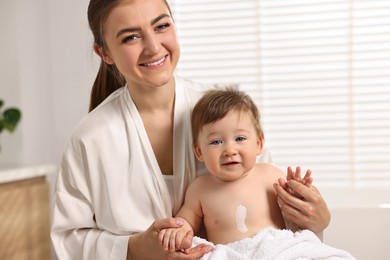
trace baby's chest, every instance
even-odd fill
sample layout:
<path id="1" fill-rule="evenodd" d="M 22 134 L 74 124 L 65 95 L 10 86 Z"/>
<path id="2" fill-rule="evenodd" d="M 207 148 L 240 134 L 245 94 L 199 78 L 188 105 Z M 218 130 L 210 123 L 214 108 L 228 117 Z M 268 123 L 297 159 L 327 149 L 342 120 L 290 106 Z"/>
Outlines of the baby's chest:
<path id="1" fill-rule="evenodd" d="M 238 218 L 245 218 L 247 223 L 254 222 L 258 222 L 259 218 L 263 218 L 269 211 L 269 197 L 266 190 L 252 192 L 245 192 L 247 191 L 234 192 L 234 191 L 215 194 L 203 203 L 202 206 L 204 217 L 204 221 L 210 224 L 225 227 L 233 225 L 235 226 Z"/>

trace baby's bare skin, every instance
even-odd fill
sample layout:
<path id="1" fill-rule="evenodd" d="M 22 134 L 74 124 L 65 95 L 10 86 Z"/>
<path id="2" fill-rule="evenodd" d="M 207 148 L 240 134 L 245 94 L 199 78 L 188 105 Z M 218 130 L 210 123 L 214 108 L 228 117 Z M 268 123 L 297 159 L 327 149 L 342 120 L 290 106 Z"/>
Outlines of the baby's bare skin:
<path id="1" fill-rule="evenodd" d="M 285 228 L 283 217 L 278 206 L 275 193 L 273 189 L 273 184 L 280 178 L 285 178 L 285 174 L 277 168 L 269 164 L 257 164 L 246 176 L 238 180 L 230 182 L 223 181 L 212 175 L 201 176 L 192 183 L 187 191 L 185 203 L 176 216 L 188 220 L 191 224 L 187 222 L 181 229 L 182 235 L 175 236 L 183 236 L 188 232 L 194 231 L 195 235 L 199 229 L 200 225 L 203 220 L 208 236 L 208 240 L 216 244 L 225 244 L 255 235 L 259 231 L 266 227 L 272 226 L 276 228 Z M 244 218 L 241 217 L 238 224 L 236 219 L 238 206 L 245 207 L 246 211 Z M 165 230 L 164 234 L 160 234 L 161 237 L 170 236 L 172 232 L 178 232 L 176 228 L 171 230 Z M 240 228 L 244 224 L 248 231 L 243 232 Z M 171 249 L 173 245 L 166 244 L 165 247 Z M 175 241 L 174 248 L 180 247 Z"/>
<path id="2" fill-rule="evenodd" d="M 268 164 L 259 164 L 254 167 L 253 171 L 243 178 L 233 182 L 223 182 L 217 178 L 210 175 L 199 178 L 199 182 L 194 186 L 194 190 L 190 191 L 193 195 L 198 194 L 198 201 L 196 204 L 188 203 L 189 207 L 200 206 L 203 210 L 203 219 L 208 235 L 208 240 L 216 244 L 225 244 L 255 235 L 259 231 L 266 227 L 271 226 L 278 228 L 284 228 L 284 223 L 283 218 L 276 201 L 276 197 L 272 186 L 275 181 L 284 174 L 272 165 Z M 185 215 L 186 211 L 184 210 L 179 213 L 179 216 L 187 219 Z M 246 210 L 246 214 L 240 213 L 240 207 Z M 246 233 L 239 227 L 244 225 L 247 229 Z M 237 213 L 241 216 L 237 220 Z"/>

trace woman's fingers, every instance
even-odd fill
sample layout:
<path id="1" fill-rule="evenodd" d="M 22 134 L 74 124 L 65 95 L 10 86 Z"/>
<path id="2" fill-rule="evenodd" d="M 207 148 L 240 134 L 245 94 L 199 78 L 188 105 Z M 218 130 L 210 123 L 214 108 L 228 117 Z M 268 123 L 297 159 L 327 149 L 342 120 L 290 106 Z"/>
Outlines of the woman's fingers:
<path id="1" fill-rule="evenodd" d="M 308 187 L 294 180 L 287 181 L 287 186 L 293 190 L 298 195 L 302 197 L 302 199 L 292 196 L 279 185 L 275 183 L 275 190 L 278 196 L 278 203 L 284 215 L 296 224 L 302 228 L 307 228 L 316 233 L 321 232 L 330 223 L 330 213 L 326 203 L 321 196 L 317 188 L 313 186 Z"/>
<path id="2" fill-rule="evenodd" d="M 287 203 L 280 197 L 278 197 L 277 200 L 284 217 L 286 217 L 299 227 L 301 226 L 302 219 L 304 219 L 305 215 L 303 215 L 301 211 L 300 211 L 296 208 L 293 207 Z"/>
<path id="3" fill-rule="evenodd" d="M 155 221 L 152 226 L 154 231 L 159 232 L 163 229 L 176 228 L 181 227 L 184 223 L 182 219 L 178 218 L 163 218 L 165 219 L 160 219 Z"/>
<path id="4" fill-rule="evenodd" d="M 181 251 L 169 252 L 167 252 L 166 257 L 163 259 L 180 260 L 197 260 L 209 252 L 213 249 L 210 245 L 200 244 L 195 247 Z"/>
<path id="5" fill-rule="evenodd" d="M 300 208 L 295 206 L 297 205 L 300 205 L 304 203 L 305 202 L 301 200 L 303 199 L 298 198 L 291 194 L 295 192 L 289 185 L 288 187 L 288 183 L 293 181 L 288 181 L 286 184 L 287 188 L 283 188 L 282 186 L 278 184 L 274 184 L 274 188 L 276 192 L 278 197 L 285 203 L 283 204 L 287 204 L 296 208 Z M 291 189 L 291 192 L 288 190 Z"/>
<path id="6" fill-rule="evenodd" d="M 309 168 L 309 170 L 307 170 L 305 175 L 303 179 L 302 178 L 302 183 L 309 187 L 310 187 L 310 186 L 312 183 L 313 182 L 313 178 L 311 176 L 312 172 Z"/>
<path id="7" fill-rule="evenodd" d="M 204 255 L 211 251 L 212 251 L 213 247 L 209 245 L 203 244 L 201 244 L 187 250 L 184 251 L 186 252 L 180 251 L 170 253 L 170 256 L 167 258 L 174 260 L 196 260 L 200 258 Z"/>
<path id="8" fill-rule="evenodd" d="M 322 199 L 317 189 L 313 186 L 308 187 L 305 185 L 299 182 L 292 180 L 291 180 L 287 182 L 286 185 L 302 198 L 304 201 L 315 202 L 319 199 Z"/>

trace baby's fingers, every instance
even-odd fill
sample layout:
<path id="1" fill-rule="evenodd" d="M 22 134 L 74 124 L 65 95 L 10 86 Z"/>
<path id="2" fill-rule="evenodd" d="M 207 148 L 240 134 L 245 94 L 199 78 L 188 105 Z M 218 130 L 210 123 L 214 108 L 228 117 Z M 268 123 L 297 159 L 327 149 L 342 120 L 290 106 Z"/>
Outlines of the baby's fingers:
<path id="1" fill-rule="evenodd" d="M 189 246 L 185 243 L 183 243 L 184 238 L 185 240 L 185 235 L 186 235 L 184 231 L 180 230 L 182 231 L 179 231 L 176 235 L 175 248 L 178 249 L 185 249 L 191 246 L 190 244 Z"/>
<path id="2" fill-rule="evenodd" d="M 294 174 L 293 179 L 299 182 L 301 181 L 301 168 L 302 167 L 298 166 L 297 165 L 296 170 Z"/>
<path id="3" fill-rule="evenodd" d="M 287 174 L 286 179 L 289 180 L 293 179 L 294 173 L 291 167 L 292 166 L 288 166 L 287 170 Z"/>
<path id="4" fill-rule="evenodd" d="M 185 235 L 182 241 L 181 242 L 181 249 L 185 249 L 193 247 L 192 246 L 192 242 L 194 235 L 192 231 L 188 231 Z"/>
<path id="5" fill-rule="evenodd" d="M 166 229 L 162 229 L 164 230 L 160 230 L 158 234 L 158 239 L 159 243 L 163 246 L 164 242 L 164 236 L 166 232 Z"/>
<path id="6" fill-rule="evenodd" d="M 292 170 L 291 166 L 288 166 L 287 170 L 287 174 L 286 179 L 289 180 L 294 180 L 300 182 L 301 182 L 301 167 L 299 166 L 297 166 L 295 171 Z"/>
<path id="7" fill-rule="evenodd" d="M 302 178 L 302 183 L 309 187 L 310 187 L 310 186 L 313 182 L 313 178 L 311 176 L 312 171 L 310 169 L 308 170 L 307 170 L 305 175 L 303 179 Z"/>
<path id="8" fill-rule="evenodd" d="M 176 251 L 176 238 L 177 232 L 175 236 L 175 232 L 171 232 L 169 240 L 169 251 L 173 252 Z"/>
<path id="9" fill-rule="evenodd" d="M 161 230 L 159 233 L 159 240 L 163 242 L 161 244 L 163 248 L 163 249 L 167 251 L 175 251 L 171 249 L 173 248 L 171 247 L 175 248 L 174 245 L 174 241 L 172 247 L 172 238 L 171 233 L 172 233 L 170 229 L 164 229 L 166 230 Z"/>

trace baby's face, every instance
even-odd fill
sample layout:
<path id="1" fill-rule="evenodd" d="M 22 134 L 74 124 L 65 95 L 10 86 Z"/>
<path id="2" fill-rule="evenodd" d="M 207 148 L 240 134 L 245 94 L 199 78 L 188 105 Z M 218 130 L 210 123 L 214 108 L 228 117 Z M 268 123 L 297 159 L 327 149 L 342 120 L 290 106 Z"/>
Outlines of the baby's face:
<path id="1" fill-rule="evenodd" d="M 198 142 L 195 146 L 195 153 L 198 159 L 204 162 L 207 168 L 210 173 L 224 181 L 233 181 L 246 176 L 255 165 L 257 155 L 260 154 L 262 146 L 262 140 L 257 136 L 255 128 L 253 124 L 253 120 L 250 113 L 242 111 L 232 110 L 224 118 L 217 122 L 204 125 L 201 130 L 198 137 Z"/>

